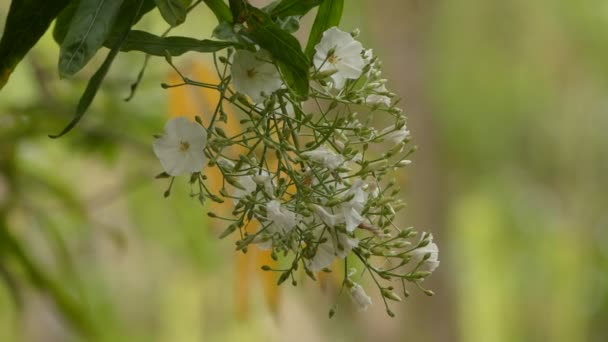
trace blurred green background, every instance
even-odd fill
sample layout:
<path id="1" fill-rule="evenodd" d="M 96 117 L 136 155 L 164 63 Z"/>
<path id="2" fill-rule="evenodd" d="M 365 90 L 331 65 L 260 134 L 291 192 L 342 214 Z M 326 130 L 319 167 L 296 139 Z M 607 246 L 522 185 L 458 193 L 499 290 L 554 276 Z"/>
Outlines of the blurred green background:
<path id="1" fill-rule="evenodd" d="M 60 81 L 56 73 L 57 47 L 48 33 L 20 65 L 0 95 L 0 226 L 7 226 L 23 247 L 23 256 L 4 255 L 0 275 L 0 341 L 82 341 L 77 331 L 90 331 L 102 341 L 560 341 L 608 341 L 608 209 L 608 2 L 600 1 L 369 0 L 347 1 L 342 29 L 361 28 L 361 41 L 382 59 L 389 87 L 401 97 L 418 150 L 412 167 L 401 177 L 409 204 L 401 223 L 433 232 L 440 249 L 441 266 L 425 284 L 437 294 L 429 298 L 416 291 L 403 303 L 394 307 L 398 317 L 390 319 L 379 304 L 363 314 L 352 311 L 344 300 L 333 320 L 325 318 L 332 301 L 331 282 L 281 288 L 277 309 L 268 308 L 257 269 L 244 276 L 236 272 L 232 241 L 216 239 L 219 227 L 207 220 L 199 203 L 190 199 L 188 186 L 179 182 L 168 200 L 161 198 L 167 182 L 151 180 L 161 169 L 151 150 L 152 134 L 161 131 L 169 111 L 168 94 L 158 86 L 167 79 L 168 68 L 162 59 L 154 59 L 134 100 L 123 102 L 144 58 L 135 52 L 119 56 L 96 101 L 82 124 L 65 138 L 51 141 L 46 135 L 58 132 L 68 121 L 86 82 L 100 61 L 68 81 Z M 205 38 L 216 22 L 208 11 L 200 7 L 177 33 Z M 140 27 L 160 33 L 165 27 L 157 12 L 145 18 Z M 190 53 L 177 60 L 182 67 L 209 58 Z M 45 272 L 35 275 L 20 262 L 26 258 Z M 10 1 L 0 0 L 0 24 L 5 18 Z"/>

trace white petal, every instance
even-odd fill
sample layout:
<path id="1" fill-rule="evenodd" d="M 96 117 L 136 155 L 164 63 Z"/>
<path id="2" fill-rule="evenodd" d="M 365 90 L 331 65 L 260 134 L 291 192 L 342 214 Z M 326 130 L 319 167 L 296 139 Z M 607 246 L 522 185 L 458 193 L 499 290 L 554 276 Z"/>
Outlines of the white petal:
<path id="1" fill-rule="evenodd" d="M 358 307 L 360 311 L 365 311 L 372 303 L 371 297 L 368 296 L 362 287 L 358 284 L 354 283 L 349 292 L 350 292 L 351 297 L 355 303 Z"/>
<path id="2" fill-rule="evenodd" d="M 327 237 L 327 241 L 320 244 L 317 248 L 316 253 L 313 258 L 308 261 L 308 268 L 313 272 L 319 272 L 324 268 L 328 267 L 332 264 L 336 257 L 333 245 L 331 241 L 331 238 Z"/>
<path id="3" fill-rule="evenodd" d="M 172 138 L 183 138 L 185 134 L 184 133 L 185 127 L 189 127 L 188 126 L 190 122 L 186 117 L 181 116 L 168 120 L 165 126 L 165 134 Z"/>
<path id="4" fill-rule="evenodd" d="M 256 103 L 263 101 L 262 93 L 269 95 L 280 88 L 283 84 L 279 73 L 274 64 L 266 62 L 272 58 L 266 50 L 261 50 L 255 53 L 245 50 L 238 50 L 234 55 L 231 71 L 234 88 L 239 92 L 248 96 Z M 248 75 L 252 70 L 256 71 L 254 75 Z"/>

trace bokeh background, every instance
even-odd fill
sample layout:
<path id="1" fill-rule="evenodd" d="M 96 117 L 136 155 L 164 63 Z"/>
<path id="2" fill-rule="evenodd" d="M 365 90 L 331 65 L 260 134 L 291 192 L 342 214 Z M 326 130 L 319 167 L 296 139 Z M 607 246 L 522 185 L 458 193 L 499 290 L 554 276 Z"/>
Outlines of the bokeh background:
<path id="1" fill-rule="evenodd" d="M 189 186 L 178 181 L 169 200 L 161 197 L 168 183 L 152 179 L 161 169 L 151 150 L 152 134 L 160 132 L 168 115 L 204 114 L 212 95 L 195 90 L 161 90 L 159 83 L 172 81 L 170 70 L 161 58 L 152 60 L 134 100 L 123 102 L 144 58 L 136 53 L 120 55 L 84 122 L 65 138 L 51 141 L 46 134 L 58 132 L 69 119 L 85 84 L 102 58 L 69 81 L 59 80 L 56 71 L 58 48 L 48 33 L 23 61 L 0 94 L 0 228 L 9 229 L 23 247 L 21 256 L 0 254 L 0 341 L 89 341 L 76 331 L 90 331 L 101 341 L 500 341 L 608 341 L 608 130 L 608 2 L 597 0 L 578 1 L 388 0 L 378 1 L 348 0 L 342 29 L 361 28 L 360 40 L 382 58 L 389 88 L 401 96 L 418 149 L 412 166 L 401 177 L 408 203 L 400 221 L 433 232 L 440 249 L 441 266 L 424 284 L 437 293 L 430 298 L 415 290 L 405 302 L 395 306 L 396 318 L 387 318 L 381 304 L 358 314 L 341 298 L 337 315 L 329 321 L 326 313 L 334 301 L 335 279 L 275 290 L 257 268 L 265 255 L 243 258 L 232 251 L 232 241 L 216 239 L 221 227 L 206 218 L 204 208 L 189 196 Z M 206 38 L 216 22 L 210 12 L 201 6 L 176 33 Z M 189 54 L 175 60 L 190 76 L 209 78 L 208 56 Z M 161 33 L 166 27 L 157 13 L 144 18 L 139 27 Z M 4 21 L 10 1 L 0 0 L 0 25 Z M 299 38 L 304 37 L 312 20 L 306 17 Z"/>

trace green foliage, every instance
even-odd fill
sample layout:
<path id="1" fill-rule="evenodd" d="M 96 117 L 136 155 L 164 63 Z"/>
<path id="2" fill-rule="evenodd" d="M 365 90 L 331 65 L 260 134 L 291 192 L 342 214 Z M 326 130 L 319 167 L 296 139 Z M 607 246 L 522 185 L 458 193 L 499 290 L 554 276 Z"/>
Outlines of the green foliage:
<path id="1" fill-rule="evenodd" d="M 308 97 L 309 79 L 308 71 L 310 66 L 310 61 L 303 53 L 300 45 L 296 38 L 279 27 L 276 23 L 272 21 L 271 17 L 262 11 L 253 7 L 249 7 L 246 21 L 249 26 L 249 30 L 248 35 L 258 44 L 263 48 L 269 51 L 278 62 L 280 70 L 283 75 L 288 87 L 299 97 L 304 98 Z"/>
<path id="2" fill-rule="evenodd" d="M 129 15 L 117 24 L 117 29 L 122 29 L 122 36 L 113 44 L 110 52 L 102 64 L 89 81 L 85 90 L 77 106 L 75 116 L 66 127 L 58 134 L 49 136 L 52 138 L 57 138 L 62 136 L 69 132 L 81 119 L 92 102 L 98 90 L 114 59 L 120 50 L 121 45 L 127 37 L 131 26 L 134 24 L 142 7 L 144 0 L 127 0 L 124 7 L 121 12 Z"/>
<path id="3" fill-rule="evenodd" d="M 81 0 L 72 0 L 60 13 L 57 17 L 55 21 L 53 32 L 53 37 L 56 43 L 60 45 L 62 44 L 65 38 L 70 27 L 71 22 L 77 10 Z"/>
<path id="4" fill-rule="evenodd" d="M 172 27 L 178 26 L 183 23 L 186 19 L 187 11 L 187 7 L 191 1 L 175 0 L 155 0 L 157 6 L 164 20 Z"/>
<path id="5" fill-rule="evenodd" d="M 46 31 L 52 21 L 68 4 L 68 0 L 50 0 L 46 1 L 28 0 L 13 0 L 11 4 L 4 31 L 0 44 L 0 89 L 2 89 L 15 67 Z"/>
<path id="6" fill-rule="evenodd" d="M 237 44 L 231 42 L 227 42 L 210 40 L 198 40 L 193 38 L 176 36 L 168 37 L 160 37 L 144 31 L 131 30 L 119 49 L 124 52 L 133 51 L 138 51 L 155 56 L 166 56 L 167 53 L 172 56 L 178 56 L 190 51 L 206 53 L 215 52 Z"/>
<path id="7" fill-rule="evenodd" d="M 95 54 L 107 38 L 121 7 L 123 0 L 81 0 L 75 13 L 65 37 L 62 41 L 58 65 L 59 73 L 62 77 L 71 76 L 83 68 Z"/>
<path id="8" fill-rule="evenodd" d="M 234 21 L 237 22 L 243 22 L 244 20 L 242 16 L 243 12 L 247 9 L 247 2 L 243 0 L 229 0 L 230 10 Z"/>
<path id="9" fill-rule="evenodd" d="M 233 19 L 230 8 L 225 3 L 223 0 L 204 0 L 204 3 L 209 7 L 216 17 L 220 23 L 225 22 L 232 23 Z"/>
<path id="10" fill-rule="evenodd" d="M 325 0 L 319 7 L 315 20 L 310 33 L 305 51 L 307 57 L 311 59 L 314 54 L 314 49 L 316 44 L 321 40 L 323 32 L 327 30 L 328 28 L 339 25 L 342 15 L 344 4 L 344 0 Z"/>
<path id="11" fill-rule="evenodd" d="M 272 5 L 271 4 L 272 8 L 270 12 L 271 16 L 274 17 L 283 18 L 291 16 L 303 16 L 316 6 L 318 6 L 324 2 L 324 0 L 282 0 Z"/>
<path id="12" fill-rule="evenodd" d="M 75 0 L 67 1 L 43 2 L 43 12 L 35 1 L 13 1 L 6 29 L 0 45 L 0 71 L 3 75 L 0 80 L 3 84 L 16 64 L 46 30 L 53 19 L 58 17 L 53 32 L 54 39 L 61 46 L 58 64 L 59 73 L 62 77 L 74 75 L 88 63 L 103 45 L 111 49 L 104 62 L 90 80 L 79 102 L 73 119 L 60 133 L 51 137 L 59 137 L 70 131 L 80 120 L 86 112 L 118 52 L 139 51 L 153 56 L 180 55 L 189 51 L 205 53 L 215 52 L 230 46 L 245 48 L 253 42 L 271 53 L 290 91 L 302 99 L 308 98 L 308 89 L 310 61 L 303 52 L 298 40 L 290 34 L 300 27 L 297 19 L 321 3 L 308 46 L 319 40 L 323 30 L 340 22 L 343 1 L 324 1 L 319 0 L 301 1 L 286 0 L 278 2 L 266 8 L 269 13 L 254 7 L 244 0 L 229 1 L 230 7 L 220 0 L 208 0 L 203 2 L 213 11 L 225 33 L 222 37 L 230 42 L 202 40 L 186 37 L 165 37 L 142 31 L 130 31 L 132 26 L 146 13 L 157 7 L 164 20 L 173 28 L 185 21 L 191 0 L 127 0 L 111 1 Z M 239 33 L 229 26 L 235 25 L 233 20 L 246 23 L 247 28 Z M 34 30 L 28 26 L 35 22 Z"/>

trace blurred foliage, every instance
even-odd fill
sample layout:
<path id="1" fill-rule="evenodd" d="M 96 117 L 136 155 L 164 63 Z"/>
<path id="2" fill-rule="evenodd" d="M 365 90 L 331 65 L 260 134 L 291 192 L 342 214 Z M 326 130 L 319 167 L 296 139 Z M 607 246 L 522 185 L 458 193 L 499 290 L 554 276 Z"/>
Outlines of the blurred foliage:
<path id="1" fill-rule="evenodd" d="M 608 268 L 608 218 L 605 207 L 608 200 L 606 173 L 608 169 L 608 141 L 603 136 L 608 124 L 606 95 L 608 91 L 605 41 L 608 36 L 608 8 L 604 2 L 594 1 L 585 5 L 567 1 L 526 1 L 492 2 L 470 1 L 443 1 L 438 5 L 433 32 L 429 89 L 446 169 L 443 174 L 449 187 L 448 205 L 451 209 L 446 225 L 453 259 L 451 263 L 460 286 L 458 293 L 461 340 L 469 341 L 604 341 L 608 336 L 602 326 L 608 317 L 608 290 L 606 279 Z"/>
<path id="2" fill-rule="evenodd" d="M 170 200 L 161 198 L 167 183 L 151 180 L 160 168 L 150 150 L 151 135 L 161 128 L 172 105 L 158 86 L 168 68 L 154 59 L 134 100 L 123 101 L 142 61 L 142 55 L 130 54 L 118 57 L 86 121 L 68 137 L 51 141 L 45 136 L 62 128 L 94 68 L 85 68 L 76 78 L 78 84 L 65 84 L 52 75 L 58 50 L 49 33 L 16 70 L 0 99 L 0 220 L 47 279 L 60 287 L 59 292 L 40 291 L 28 270 L 13 257 L 1 260 L 0 278 L 0 341 L 65 341 L 81 339 L 65 311 L 75 310 L 81 324 L 101 341 L 179 341 L 308 340 L 346 341 L 359 340 L 439 340 L 437 331 L 405 331 L 403 327 L 456 325 L 454 334 L 460 341 L 605 341 L 608 337 L 604 324 L 608 319 L 608 180 L 607 100 L 608 88 L 608 7 L 603 1 L 593 0 L 583 5 L 570 1 L 529 1 L 491 2 L 478 0 L 386 1 L 395 13 L 429 20 L 417 27 L 424 42 L 416 53 L 425 58 L 422 67 L 426 112 L 432 117 L 432 126 L 414 133 L 414 137 L 430 133 L 437 139 L 438 149 L 431 151 L 422 146 L 417 156 L 427 155 L 440 161 L 439 180 L 445 187 L 432 198 L 434 215 L 443 216 L 444 227 L 430 227 L 439 237 L 442 288 L 453 297 L 455 311 L 448 311 L 439 302 L 428 315 L 418 314 L 420 302 L 406 302 L 408 315 L 400 315 L 392 322 L 379 321 L 383 310 L 351 315 L 344 305 L 333 321 L 325 318 L 331 294 L 331 278 L 323 281 L 325 293 L 288 289 L 277 304 L 279 315 L 273 316 L 265 304 L 263 284 L 250 278 L 235 278 L 234 266 L 243 274 L 257 274 L 253 265 L 236 262 L 229 242 L 215 239 L 220 227 L 209 227 L 198 202 L 189 200 L 187 184 L 178 183 Z M 346 24 L 387 25 L 383 23 L 365 23 L 365 9 L 376 5 L 361 1 L 361 7 L 347 7 Z M 409 42 L 388 40 L 366 33 L 365 37 L 386 52 L 398 54 Z M 142 27 L 160 32 L 165 28 L 158 13 L 141 23 Z M 412 29 L 410 21 L 390 24 L 400 34 Z M 386 72 L 403 73 L 402 65 L 386 63 Z M 9 2 L 0 0 L 0 18 L 4 18 Z M 185 26 L 177 30 L 201 32 L 201 26 Z M 405 104 L 419 101 L 404 90 Z M 181 64 L 201 57 L 193 54 L 182 57 Z M 249 311 L 246 320 L 237 310 Z M 212 19 L 210 11 L 197 13 Z M 66 307 L 56 298 L 65 296 Z M 413 112 L 411 121 L 421 120 Z"/>

